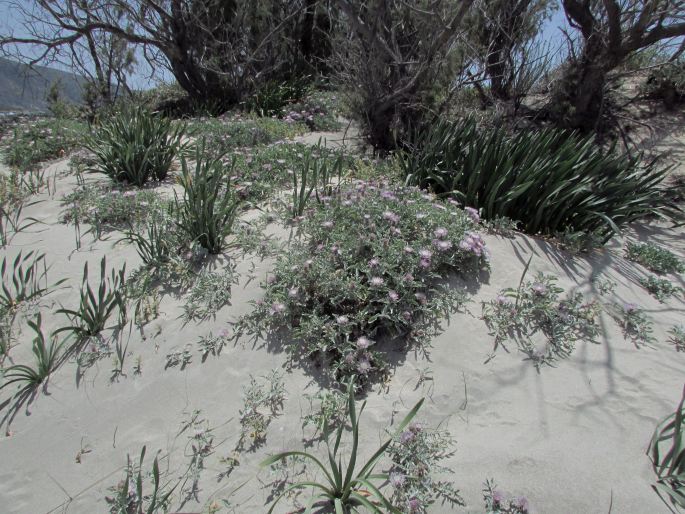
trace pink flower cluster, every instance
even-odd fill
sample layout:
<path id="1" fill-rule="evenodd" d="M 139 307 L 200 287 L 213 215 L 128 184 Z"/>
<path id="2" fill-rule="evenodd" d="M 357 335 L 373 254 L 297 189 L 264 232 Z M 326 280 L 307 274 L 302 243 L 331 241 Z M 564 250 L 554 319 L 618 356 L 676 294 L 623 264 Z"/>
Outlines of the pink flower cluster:
<path id="1" fill-rule="evenodd" d="M 484 241 L 480 235 L 472 232 L 467 232 L 465 237 L 459 244 L 460 249 L 464 251 L 470 252 L 479 257 L 483 256 L 487 259 L 489 259 L 489 251 L 486 247 Z"/>

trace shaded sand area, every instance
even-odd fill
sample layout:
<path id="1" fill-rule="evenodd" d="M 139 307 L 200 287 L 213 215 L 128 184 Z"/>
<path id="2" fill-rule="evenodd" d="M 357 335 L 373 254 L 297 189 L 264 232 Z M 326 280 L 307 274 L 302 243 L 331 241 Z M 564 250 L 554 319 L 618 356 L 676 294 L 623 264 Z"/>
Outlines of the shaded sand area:
<path id="1" fill-rule="evenodd" d="M 426 355 L 396 350 L 390 354 L 394 372 L 386 384 L 376 384 L 367 394 L 368 405 L 362 423 L 361 454 L 371 455 L 392 421 L 397 422 L 421 396 L 427 400 L 417 419 L 426 425 L 447 427 L 457 441 L 456 452 L 445 461 L 467 505 L 461 508 L 436 505 L 429 512 L 483 512 L 482 489 L 485 480 L 493 477 L 503 490 L 529 498 L 532 512 L 550 514 L 585 513 L 655 513 L 667 510 L 650 488 L 654 478 L 645 450 L 657 422 L 676 408 L 685 378 L 685 355 L 668 342 L 668 329 L 685 321 L 683 294 L 660 304 L 637 282 L 647 271 L 624 259 L 621 239 L 588 256 L 573 258 L 546 242 L 519 234 L 513 238 L 484 235 L 492 255 L 490 276 L 480 285 L 471 284 L 467 311 L 452 315 Z M 195 492 L 183 506 L 180 487 L 175 491 L 172 512 L 203 512 L 214 501 L 228 498 L 238 513 L 267 512 L 273 486 L 288 474 L 259 468 L 258 463 L 269 454 L 286 449 L 300 449 L 313 430 L 303 430 L 301 417 L 311 409 L 304 394 L 314 394 L 326 384 L 312 367 L 288 366 L 288 357 L 281 349 L 265 344 L 230 345 L 203 362 L 195 344 L 200 337 L 227 328 L 229 322 L 250 311 L 274 262 L 230 253 L 225 258 L 238 260 L 239 284 L 233 287 L 231 304 L 218 312 L 214 320 L 183 322 L 183 300 L 170 293 L 162 297 L 159 317 L 140 330 L 126 326 L 121 336 L 128 348 L 123 377 L 110 382 L 111 359 L 101 360 L 78 379 L 76 364 L 68 361 L 50 379 L 46 394 L 42 391 L 29 403 L 20 406 L 0 434 L 0 511 L 7 514 L 60 512 L 89 514 L 109 512 L 104 499 L 123 477 L 127 453 L 136 458 L 144 444 L 147 448 L 146 470 L 158 449 L 162 472 L 172 482 L 188 468 L 194 429 L 211 428 L 214 450 L 204 461 Z M 531 255 L 530 276 L 539 271 L 555 275 L 567 293 L 576 290 L 596 296 L 598 280 L 609 279 L 618 284 L 613 295 L 597 298 L 605 304 L 637 302 L 654 322 L 655 344 L 636 348 L 606 311 L 601 314 L 602 336 L 597 344 L 580 343 L 570 358 L 538 371 L 513 344 L 493 354 L 493 339 L 482 319 L 480 302 L 492 300 L 503 287 L 516 287 Z M 47 174 L 57 174 L 55 194 L 42 193 L 24 213 L 43 223 L 16 235 L 5 251 L 9 256 L 35 249 L 47 253 L 50 284 L 64 277 L 70 281 L 40 301 L 45 333 L 59 327 L 64 317 L 54 314 L 60 305 L 75 307 L 84 263 L 95 271 L 104 254 L 109 268 L 134 270 L 140 262 L 133 246 L 115 243 L 122 235 L 112 232 L 104 242 L 85 235 L 78 250 L 73 226 L 59 223 L 60 197 L 75 185 L 75 177 L 67 175 L 67 160 L 50 164 Z M 265 444 L 236 453 L 243 389 L 253 376 L 264 376 L 274 369 L 283 371 L 287 395 L 282 412 L 269 424 Z M 685 259 L 685 230 L 650 223 L 635 227 L 626 238 L 658 242 Z M 32 332 L 24 323 L 11 357 L 17 362 L 30 361 Z M 183 368 L 165 368 L 166 355 L 189 345 L 193 360 Z M 273 225 L 268 230 L 285 242 L 291 235 L 289 229 Z M 1 416 L 10 411 L 9 390 L 0 392 Z M 312 442 L 314 452 L 325 456 L 325 446 Z M 197 410 L 195 421 L 207 420 L 182 431 Z M 276 512 L 295 512 L 284 501 Z M 684 288 L 683 276 L 668 277 Z"/>

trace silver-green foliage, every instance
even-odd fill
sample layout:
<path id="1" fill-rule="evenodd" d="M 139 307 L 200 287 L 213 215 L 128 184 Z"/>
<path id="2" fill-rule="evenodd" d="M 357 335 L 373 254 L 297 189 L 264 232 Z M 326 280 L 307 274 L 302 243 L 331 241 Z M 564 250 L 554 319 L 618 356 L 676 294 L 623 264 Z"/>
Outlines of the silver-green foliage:
<path id="1" fill-rule="evenodd" d="M 182 147 L 183 125 L 176 125 L 169 119 L 153 113 L 141 107 L 134 107 L 125 109 L 113 115 L 110 119 L 105 121 L 95 133 L 86 140 L 86 147 L 96 155 L 97 161 L 93 171 L 105 174 L 117 182 L 128 182 L 140 187 L 150 180 L 163 180 L 167 175 L 173 159 Z"/>
<path id="2" fill-rule="evenodd" d="M 314 508 L 327 506 L 335 509 L 336 514 L 347 514 L 367 512 L 375 514 L 401 514 L 400 510 L 394 506 L 384 493 L 380 491 L 380 484 L 389 479 L 388 473 L 374 473 L 374 469 L 381 458 L 385 455 L 395 436 L 403 431 L 411 421 L 423 404 L 423 399 L 418 402 L 398 425 L 393 436 L 384 441 L 373 455 L 358 469 L 357 462 L 359 455 L 360 419 L 367 402 L 363 402 L 357 414 L 354 396 L 354 382 L 350 381 L 347 392 L 348 396 L 348 415 L 352 433 L 352 443 L 347 458 L 343 459 L 340 445 L 346 423 L 341 423 L 336 430 L 334 444 L 327 437 L 326 444 L 328 452 L 326 465 L 315 455 L 302 451 L 288 451 L 276 454 L 266 459 L 261 463 L 262 467 L 269 466 L 289 458 L 301 458 L 315 466 L 316 470 L 324 477 L 322 483 L 314 480 L 297 482 L 291 485 L 277 497 L 268 512 L 272 513 L 279 502 L 291 491 L 301 489 L 311 489 L 313 494 L 303 514 L 320 512 Z"/>
<path id="3" fill-rule="evenodd" d="M 637 243 L 629 242 L 626 247 L 626 257 L 630 260 L 638 263 L 644 266 L 648 269 L 658 274 L 681 273 L 685 273 L 685 263 L 677 256 L 668 250 L 652 243 Z"/>
<path id="4" fill-rule="evenodd" d="M 434 190 L 438 194 L 453 196 L 466 205 L 478 207 L 486 219 L 504 216 L 520 221 L 522 230 L 532 234 L 543 233 L 552 235 L 567 230 L 593 232 L 606 240 L 630 222 L 649 214 L 678 216 L 679 210 L 664 197 L 661 182 L 669 170 L 657 167 L 654 160 L 643 164 L 640 159 L 622 155 L 613 150 L 602 150 L 590 139 L 555 130 L 523 131 L 511 136 L 502 128 L 487 130 L 478 128 L 473 119 L 455 123 L 447 121 L 436 123 L 418 137 L 414 148 L 402 158 L 402 164 L 407 183 Z"/>

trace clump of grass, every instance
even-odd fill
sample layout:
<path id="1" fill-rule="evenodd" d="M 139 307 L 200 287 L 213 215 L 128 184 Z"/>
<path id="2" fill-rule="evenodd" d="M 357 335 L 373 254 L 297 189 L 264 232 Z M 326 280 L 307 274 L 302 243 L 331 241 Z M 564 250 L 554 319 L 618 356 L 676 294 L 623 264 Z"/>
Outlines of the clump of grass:
<path id="1" fill-rule="evenodd" d="M 106 175 L 116 182 L 129 183 L 140 187 L 151 180 L 161 181 L 166 177 L 173 159 L 183 148 L 181 141 L 184 129 L 182 125 L 175 124 L 169 119 L 153 113 L 141 107 L 132 107 L 117 113 L 103 123 L 99 128 L 87 141 L 86 147 L 96 155 L 96 163 L 92 171 Z"/>
<path id="2" fill-rule="evenodd" d="M 110 514 L 134 513 L 139 514 L 159 514 L 168 512 L 171 496 L 176 486 L 171 487 L 167 484 L 162 484 L 158 459 L 156 455 L 150 474 L 143 472 L 143 464 L 147 446 L 143 446 L 138 462 L 132 462 L 130 456 L 127 456 L 126 475 L 117 485 L 109 488 L 112 495 L 104 498 L 110 507 Z M 145 484 L 149 476 L 153 490 L 148 492 Z"/>
<path id="3" fill-rule="evenodd" d="M 485 504 L 485 509 L 488 514 L 529 514 L 530 510 L 529 503 L 526 498 L 521 496 L 517 497 L 512 497 L 499 490 L 492 479 L 486 481 L 483 491 L 483 496 Z"/>
<path id="4" fill-rule="evenodd" d="M 258 380 L 251 375 L 249 385 L 243 388 L 243 402 L 244 406 L 240 413 L 241 434 L 238 448 L 244 446 L 246 440 L 249 440 L 249 447 L 254 448 L 264 443 L 266 439 L 266 431 L 272 419 L 279 414 L 283 407 L 283 403 L 287 397 L 282 376 L 278 371 L 272 370 L 269 375 L 262 377 Z"/>
<path id="5" fill-rule="evenodd" d="M 669 509 L 673 506 L 676 510 L 685 509 L 685 418 L 685 388 L 682 397 L 674 413 L 667 417 L 658 424 L 651 439 L 647 453 L 652 463 L 653 470 L 657 477 L 657 481 L 652 487 Z"/>
<path id="6" fill-rule="evenodd" d="M 348 417 L 352 433 L 352 442 L 348 457 L 345 461 L 340 453 L 340 444 L 346 423 L 340 424 L 336 430 L 335 441 L 331 448 L 329 437 L 325 442 L 328 450 L 328 465 L 324 465 L 315 455 L 302 451 L 288 451 L 276 454 L 268 458 L 261 463 L 262 468 L 293 458 L 301 458 L 311 463 L 324 478 L 323 483 L 312 480 L 297 482 L 289 486 L 276 498 L 268 512 L 271 514 L 282 499 L 293 490 L 311 489 L 314 494 L 307 509 L 312 512 L 314 508 L 333 508 L 340 513 L 359 511 L 361 506 L 374 514 L 402 514 L 381 491 L 378 484 L 389 479 L 388 473 L 374 473 L 375 467 L 393 441 L 394 437 L 388 438 L 368 460 L 358 470 L 357 465 L 359 447 L 360 419 L 367 402 L 363 402 L 358 415 L 354 398 L 354 384 L 351 379 L 347 389 Z M 422 405 L 422 399 L 411 410 L 399 424 L 394 433 L 399 434 L 407 427 Z"/>
<path id="7" fill-rule="evenodd" d="M 47 119 L 32 121 L 25 125 L 21 125 L 14 129 L 12 135 L 8 138 L 5 151 L 5 164 L 26 171 L 36 167 L 40 162 L 64 156 L 79 145 L 87 130 L 86 124 L 77 121 L 61 119 Z"/>
<path id="8" fill-rule="evenodd" d="M 106 257 L 102 257 L 100 264 L 100 278 L 95 291 L 88 280 L 89 276 L 88 263 L 84 264 L 84 270 L 80 293 L 80 301 L 77 309 L 60 309 L 56 312 L 64 314 L 69 318 L 70 324 L 60 328 L 55 332 L 72 332 L 81 338 L 85 338 L 97 335 L 106 328 L 106 324 L 113 313 L 118 310 L 120 323 L 124 322 L 126 315 L 126 307 L 124 290 L 125 280 L 125 264 L 119 271 L 111 270 L 111 276 L 107 278 L 106 263 Z"/>
<path id="9" fill-rule="evenodd" d="M 184 191 L 181 203 L 176 197 L 176 211 L 178 215 L 178 226 L 192 242 L 196 242 L 210 253 L 215 254 L 219 253 L 224 249 L 226 236 L 231 232 L 232 226 L 237 214 L 239 203 L 231 184 L 230 177 L 235 160 L 230 170 L 226 170 L 219 159 L 208 158 L 204 157 L 204 142 L 197 149 L 195 159 L 195 170 L 191 173 L 184 157 L 181 159 L 182 173 L 180 181 Z"/>
<path id="10" fill-rule="evenodd" d="M 13 365 L 5 369 L 3 373 L 4 377 L 3 381 L 0 385 L 0 390 L 15 383 L 21 385 L 17 394 L 32 391 L 47 380 L 50 375 L 56 370 L 60 362 L 61 344 L 58 344 L 53 338 L 48 342 L 43 334 L 41 326 L 42 319 L 39 313 L 34 320 L 28 320 L 29 327 L 35 332 L 36 336 L 33 341 L 32 350 L 35 360 L 35 367 L 22 364 Z"/>
<path id="11" fill-rule="evenodd" d="M 0 275 L 2 279 L 2 287 L 0 291 L 0 308 L 10 313 L 15 311 L 22 305 L 36 300 L 48 292 L 49 288 L 47 281 L 47 269 L 44 253 L 39 254 L 33 250 L 24 255 L 20 251 L 11 263 L 11 271 L 8 265 L 10 261 L 7 256 L 3 257 L 0 267 Z M 64 283 L 67 279 L 62 279 L 51 286 L 56 287 Z"/>
<path id="12" fill-rule="evenodd" d="M 494 300 L 483 302 L 483 318 L 495 339 L 495 349 L 509 340 L 513 340 L 535 365 L 538 370 L 542 364 L 551 365 L 559 358 L 567 358 L 573 352 L 576 343 L 583 340 L 593 342 L 599 334 L 598 318 L 601 306 L 595 301 L 587 301 L 581 293 L 574 294 L 565 299 L 560 299 L 564 290 L 556 285 L 556 277 L 539 273 L 533 281 L 524 282 L 525 272 L 517 289 L 510 288 L 502 290 Z"/>
<path id="13" fill-rule="evenodd" d="M 681 288 L 674 285 L 673 283 L 666 279 L 660 278 L 650 275 L 649 277 L 640 279 L 640 283 L 650 294 L 663 303 L 670 297 L 678 295 L 682 292 Z"/>
<path id="14" fill-rule="evenodd" d="M 387 450 L 392 463 L 388 475 L 388 480 L 393 489 L 391 500 L 393 505 L 403 512 L 422 514 L 430 512 L 430 506 L 439 501 L 451 505 L 452 507 L 465 505 L 453 482 L 438 479 L 438 476 L 447 474 L 451 471 L 439 463 L 454 454 L 454 441 L 448 431 L 429 428 L 420 423 L 412 422 L 401 432 L 395 434 Z"/>
<path id="15" fill-rule="evenodd" d="M 654 343 L 656 339 L 652 336 L 653 328 L 653 321 L 649 319 L 641 308 L 636 303 L 627 302 L 622 305 L 614 304 L 614 310 L 613 317 L 621 327 L 623 331 L 624 338 L 629 339 L 638 347 L 641 345 L 648 345 Z"/>
<path id="16" fill-rule="evenodd" d="M 27 204 L 11 205 L 0 205 L 0 247 L 4 247 L 8 245 L 15 235 L 27 229 L 36 224 L 40 223 L 36 218 L 23 216 L 23 211 L 24 207 L 36 204 L 38 202 L 32 202 Z"/>
<path id="17" fill-rule="evenodd" d="M 292 218 L 296 219 L 301 217 L 313 192 L 318 202 L 326 198 L 330 198 L 333 194 L 333 188 L 331 181 L 337 179 L 337 187 L 340 187 L 343 170 L 343 153 L 338 153 L 334 158 L 329 160 L 329 154 L 322 151 L 321 140 L 317 146 L 305 150 L 303 160 L 298 170 L 293 173 L 292 202 L 291 212 Z"/>
<path id="18" fill-rule="evenodd" d="M 213 315 L 230 302 L 231 296 L 231 287 L 238 283 L 238 276 L 236 273 L 234 265 L 230 264 L 225 268 L 215 271 L 203 270 L 197 277 L 193 285 L 188 294 L 187 300 L 184 309 L 184 315 L 187 320 L 200 318 L 203 319 Z"/>
<path id="19" fill-rule="evenodd" d="M 674 325 L 670 331 L 671 336 L 670 341 L 675 347 L 677 352 L 685 352 L 685 326 L 681 325 Z"/>
<path id="20" fill-rule="evenodd" d="M 668 172 L 669 168 L 659 168 L 654 160 L 643 164 L 638 157 L 632 158 L 611 149 L 600 149 L 590 137 L 582 137 L 551 129 L 536 131 L 520 131 L 511 137 L 504 128 L 480 129 L 473 118 L 459 122 L 446 121 L 431 125 L 417 138 L 414 148 L 403 157 L 402 162 L 407 183 L 434 190 L 438 194 L 454 197 L 465 204 L 479 208 L 486 219 L 504 215 L 520 221 L 522 229 L 527 233 L 552 235 L 565 230 L 594 232 L 605 242 L 622 227 L 648 214 L 680 216 L 676 206 L 664 197 L 661 182 Z"/>
<path id="21" fill-rule="evenodd" d="M 630 260 L 638 263 L 644 266 L 648 269 L 658 274 L 679 273 L 685 272 L 685 265 L 681 259 L 671 252 L 652 243 L 637 243 L 629 242 L 626 247 L 626 257 Z"/>
<path id="22" fill-rule="evenodd" d="M 291 335 L 283 341 L 287 349 L 296 357 L 316 357 L 324 361 L 331 375 L 341 381 L 352 375 L 359 375 L 361 382 L 385 370 L 383 354 L 375 342 L 384 337 L 393 337 L 426 348 L 432 335 L 439 330 L 439 319 L 454 311 L 463 303 L 465 294 L 461 289 L 445 287 L 442 277 L 452 272 L 473 276 L 487 268 L 488 252 L 480 235 L 476 232 L 477 222 L 462 210 L 437 204 L 433 197 L 411 188 L 396 189 L 360 182 L 353 188 L 346 189 L 319 204 L 299 227 L 303 238 L 277 259 L 274 272 L 265 285 L 266 292 L 252 313 L 237 322 L 234 334 L 237 339 L 245 333 L 257 337 L 266 330 L 288 329 Z"/>

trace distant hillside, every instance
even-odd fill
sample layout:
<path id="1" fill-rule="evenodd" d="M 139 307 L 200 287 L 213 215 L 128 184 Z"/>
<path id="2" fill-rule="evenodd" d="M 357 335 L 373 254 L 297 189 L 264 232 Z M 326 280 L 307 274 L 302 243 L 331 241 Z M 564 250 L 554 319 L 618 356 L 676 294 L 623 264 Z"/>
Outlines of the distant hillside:
<path id="1" fill-rule="evenodd" d="M 26 65 L 0 57 L 0 111 L 47 111 L 46 94 L 53 83 L 59 80 L 61 97 L 73 103 L 80 103 L 84 79 L 74 74 L 42 66 L 35 66 L 31 69 Z"/>

